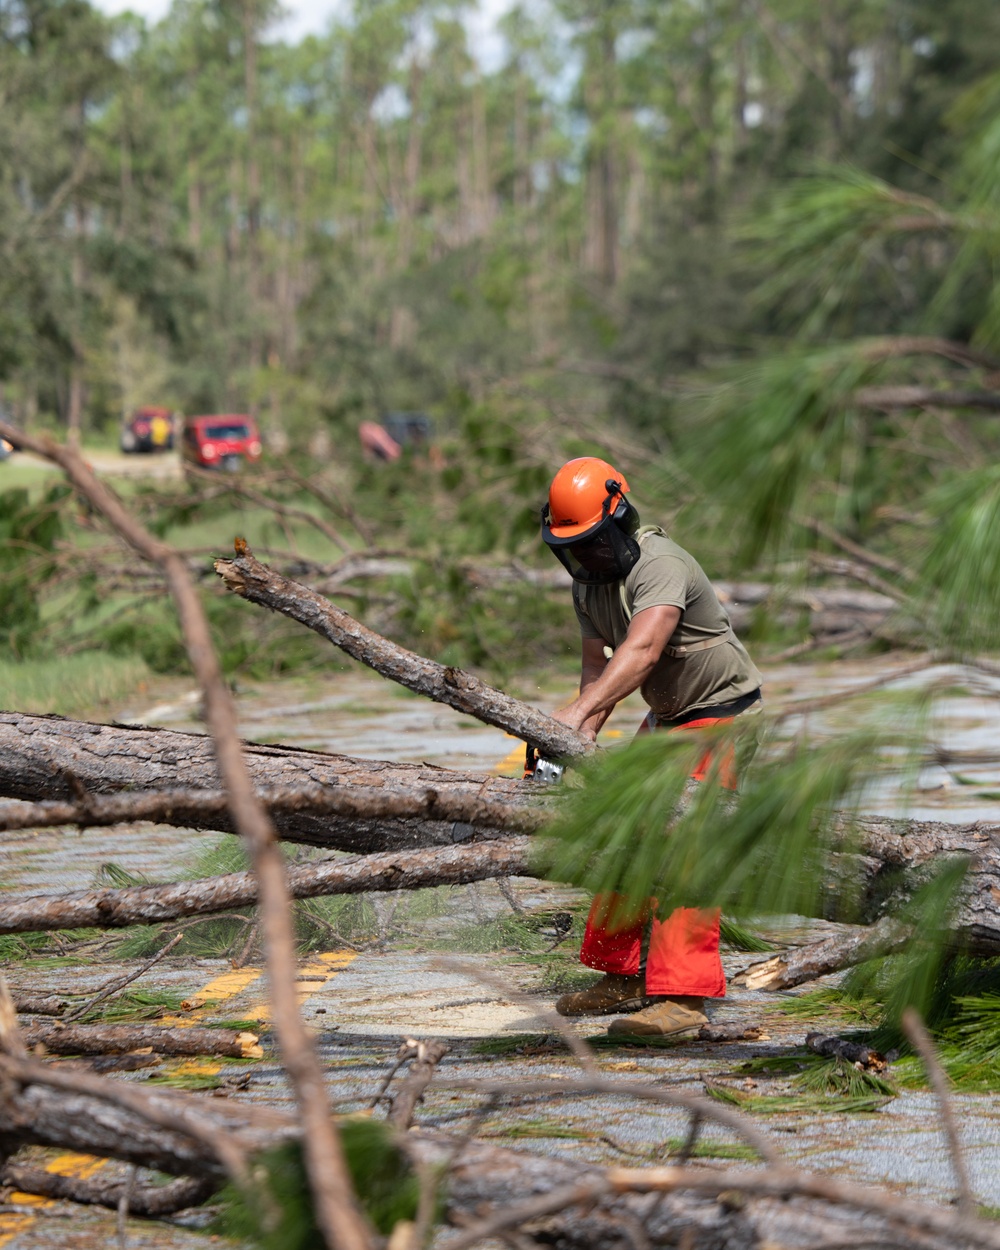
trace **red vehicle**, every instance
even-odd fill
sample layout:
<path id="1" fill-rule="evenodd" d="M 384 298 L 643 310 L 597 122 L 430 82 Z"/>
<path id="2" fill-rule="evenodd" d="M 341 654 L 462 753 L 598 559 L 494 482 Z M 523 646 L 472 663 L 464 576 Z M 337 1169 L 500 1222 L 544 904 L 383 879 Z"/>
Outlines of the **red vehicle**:
<path id="1" fill-rule="evenodd" d="M 251 416 L 243 414 L 193 416 L 185 419 L 181 450 L 183 460 L 191 466 L 204 469 L 238 470 L 245 461 L 255 462 L 261 455 L 262 447 L 256 423 Z"/>

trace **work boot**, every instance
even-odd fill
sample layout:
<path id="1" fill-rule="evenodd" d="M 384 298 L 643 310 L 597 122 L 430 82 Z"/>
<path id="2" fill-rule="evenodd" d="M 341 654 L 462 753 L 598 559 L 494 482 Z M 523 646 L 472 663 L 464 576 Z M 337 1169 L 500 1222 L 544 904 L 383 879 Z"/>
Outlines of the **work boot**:
<path id="1" fill-rule="evenodd" d="M 554 1007 L 558 1013 L 565 1016 L 612 1014 L 618 1012 L 638 1011 L 651 1000 L 644 994 L 644 977 L 640 975 L 604 974 L 600 980 L 585 990 L 564 995 L 557 999 Z"/>
<path id="2" fill-rule="evenodd" d="M 629 1017 L 612 1021 L 608 1028 L 609 1035 L 622 1036 L 637 1036 L 668 1037 L 696 1031 L 709 1022 L 703 1010 L 704 998 L 678 997 L 662 998 L 651 1006 Z"/>

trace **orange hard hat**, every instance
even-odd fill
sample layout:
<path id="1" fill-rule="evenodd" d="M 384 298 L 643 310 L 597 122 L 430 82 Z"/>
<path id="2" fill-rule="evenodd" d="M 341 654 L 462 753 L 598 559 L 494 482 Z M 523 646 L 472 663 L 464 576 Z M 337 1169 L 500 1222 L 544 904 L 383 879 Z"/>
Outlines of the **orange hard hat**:
<path id="1" fill-rule="evenodd" d="M 583 534 L 606 518 L 609 511 L 614 512 L 616 498 L 629 492 L 628 482 L 611 464 L 597 457 L 582 457 L 567 462 L 556 474 L 551 484 L 548 497 L 549 525 L 552 537 L 563 539 Z"/>

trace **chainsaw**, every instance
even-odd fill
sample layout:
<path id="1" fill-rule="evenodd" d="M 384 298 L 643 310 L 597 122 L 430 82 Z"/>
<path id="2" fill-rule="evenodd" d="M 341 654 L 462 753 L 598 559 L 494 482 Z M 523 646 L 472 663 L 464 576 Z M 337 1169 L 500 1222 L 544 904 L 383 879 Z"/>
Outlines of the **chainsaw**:
<path id="1" fill-rule="evenodd" d="M 532 745 L 527 745 L 526 749 L 524 779 L 533 778 L 536 782 L 551 783 L 559 782 L 565 771 L 565 766 L 545 758 Z"/>

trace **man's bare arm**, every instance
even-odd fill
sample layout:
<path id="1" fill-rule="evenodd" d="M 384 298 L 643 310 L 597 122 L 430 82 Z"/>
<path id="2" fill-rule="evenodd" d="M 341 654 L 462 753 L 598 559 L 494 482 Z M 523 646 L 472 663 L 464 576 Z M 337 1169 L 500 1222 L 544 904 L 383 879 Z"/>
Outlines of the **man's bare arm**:
<path id="1" fill-rule="evenodd" d="M 554 718 L 569 726 L 594 735 L 620 700 L 640 688 L 655 666 L 679 623 L 681 613 L 678 607 L 662 605 L 644 609 L 633 618 L 626 637 L 611 659 L 598 672 L 594 650 L 600 647 L 603 660 L 603 644 L 598 640 L 584 639 L 581 692 L 575 701 L 553 714 Z"/>
<path id="2" fill-rule="evenodd" d="M 602 639 L 583 638 L 581 649 L 581 667 L 580 696 L 600 680 L 609 662 L 605 652 L 605 645 Z M 610 713 L 606 711 L 590 716 L 580 727 L 581 731 L 595 738 Z"/>

